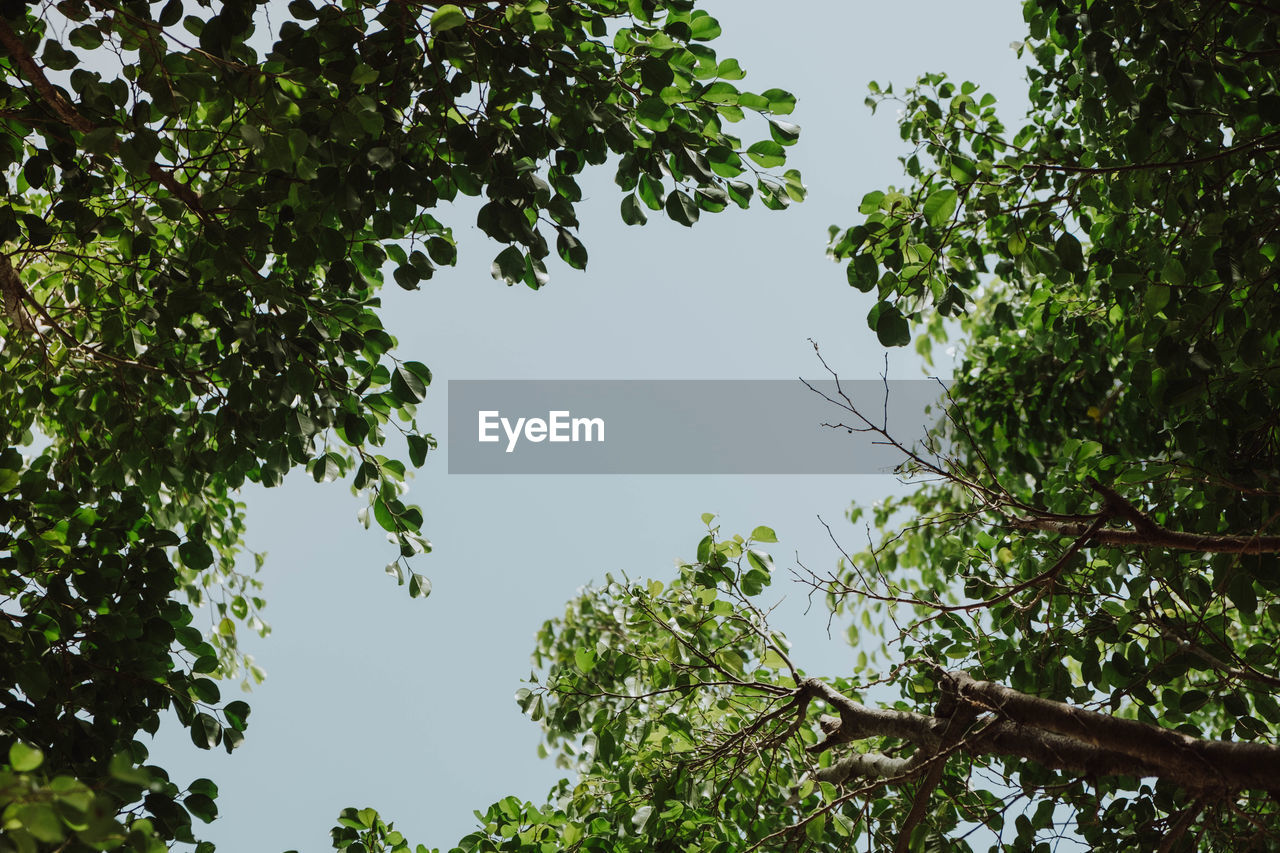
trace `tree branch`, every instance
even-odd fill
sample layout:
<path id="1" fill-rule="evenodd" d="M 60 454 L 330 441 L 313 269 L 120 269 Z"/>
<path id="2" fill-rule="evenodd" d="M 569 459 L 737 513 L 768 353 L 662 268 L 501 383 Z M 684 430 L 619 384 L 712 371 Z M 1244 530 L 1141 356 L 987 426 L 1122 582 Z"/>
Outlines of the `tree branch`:
<path id="1" fill-rule="evenodd" d="M 1115 516 L 1129 521 L 1136 531 L 1149 536 L 1158 535 L 1161 529 L 1156 523 L 1113 489 L 1101 483 L 1090 475 L 1086 480 L 1087 484 L 1102 496 L 1107 510 Z"/>
<path id="2" fill-rule="evenodd" d="M 1173 531 L 1152 522 L 1152 530 L 1148 532 L 1103 527 L 1093 534 L 1093 541 L 1097 544 L 1124 547 L 1148 547 L 1209 553 L 1263 554 L 1280 553 L 1280 536 L 1201 534 Z M 1088 529 L 1088 525 L 1079 522 L 1042 518 L 1015 517 L 1005 521 L 1014 530 L 1032 530 L 1058 533 L 1064 536 L 1079 537 Z"/>
<path id="3" fill-rule="evenodd" d="M 870 708 L 853 701 L 822 680 L 810 678 L 803 681 L 799 689 L 801 694 L 821 698 L 839 712 L 840 721 L 822 742 L 808 748 L 810 752 L 819 753 L 837 745 L 872 736 L 895 737 L 929 749 L 936 749 L 941 742 L 945 721 L 929 716 L 911 712 Z"/>
<path id="4" fill-rule="evenodd" d="M 83 133 L 88 133 L 94 129 L 94 124 L 76 110 L 47 78 L 20 38 L 10 27 L 7 22 L 0 18 L 0 44 L 4 47 L 28 81 L 34 85 L 46 104 L 63 123 Z"/>
<path id="5" fill-rule="evenodd" d="M 1031 695 L 970 677 L 966 672 L 938 672 L 939 684 L 961 704 L 949 718 L 904 711 L 868 708 L 846 697 L 825 682 L 807 678 L 798 693 L 822 699 L 839 711 L 840 720 L 827 716 L 819 720 L 827 737 L 808 751 L 817 753 L 846 742 L 874 737 L 897 738 L 918 747 L 911 759 L 896 759 L 873 752 L 844 757 L 818 777 L 826 781 L 864 776 L 878 779 L 907 778 L 930 761 L 953 752 L 976 756 L 1007 756 L 1032 761 L 1047 768 L 1095 776 L 1157 777 L 1197 793 L 1249 789 L 1275 791 L 1280 785 L 1280 747 L 1274 745 L 1201 739 L 1133 720 L 1123 719 Z M 969 725 L 981 711 L 995 715 L 972 731 Z"/>
<path id="6" fill-rule="evenodd" d="M 1204 801 L 1198 799 L 1185 809 L 1162 841 L 1156 853 L 1171 853 L 1175 846 L 1202 811 L 1204 807 Z"/>
<path id="7" fill-rule="evenodd" d="M 952 690 L 959 699 L 996 714 L 1018 725 L 1062 736 L 1083 745 L 1132 759 L 1148 766 L 1158 776 L 1171 778 L 1194 790 L 1229 790 L 1246 789 L 1275 790 L 1280 787 L 1280 747 L 1256 743 L 1199 739 L 1168 729 L 1134 720 L 1120 718 L 1020 692 L 991 682 L 976 680 L 962 670 L 940 674 L 946 689 Z"/>
<path id="8" fill-rule="evenodd" d="M 34 86 L 45 104 L 63 124 L 82 133 L 89 133 L 98 127 L 76 109 L 49 80 L 17 34 L 6 21 L 0 18 L 0 43 L 12 58 L 24 77 Z M 148 175 L 185 204 L 195 213 L 203 218 L 205 213 L 199 196 L 170 170 L 157 163 L 152 163 L 148 168 Z"/>
<path id="9" fill-rule="evenodd" d="M 894 758 L 877 752 L 863 753 L 852 753 L 840 759 L 829 767 L 820 769 L 813 773 L 814 779 L 835 784 L 842 784 L 854 778 L 887 779 L 903 780 L 908 779 L 921 767 L 931 754 L 923 749 L 918 751 L 908 758 Z"/>

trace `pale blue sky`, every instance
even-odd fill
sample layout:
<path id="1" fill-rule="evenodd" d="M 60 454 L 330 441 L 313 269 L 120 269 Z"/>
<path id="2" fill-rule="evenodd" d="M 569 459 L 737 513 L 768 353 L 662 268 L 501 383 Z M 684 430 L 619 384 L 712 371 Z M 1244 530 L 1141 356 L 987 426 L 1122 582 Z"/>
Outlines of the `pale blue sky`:
<path id="1" fill-rule="evenodd" d="M 700 513 L 717 512 L 726 533 L 768 524 L 779 532 L 777 594 L 788 596 L 776 619 L 795 641 L 795 659 L 811 672 L 839 672 L 851 655 L 838 639 L 827 641 L 825 613 L 805 615 L 803 589 L 784 580 L 797 555 L 811 568 L 830 568 L 837 556 L 816 516 L 821 515 L 856 546 L 861 535 L 841 519 L 851 500 L 868 504 L 899 487 L 891 477 L 448 476 L 444 449 L 414 478 L 410 497 L 422 506 L 435 551 L 415 564 L 435 585 L 431 598 L 416 602 L 382 572 L 392 547 L 354 519 L 358 504 L 343 485 L 316 486 L 303 474 L 274 490 L 247 490 L 250 546 L 270 553 L 264 573 L 272 637 L 248 644 L 269 679 L 248 698 L 253 708 L 246 744 L 233 756 L 197 751 L 174 724 L 160 734 L 152 755 L 181 784 L 202 775 L 219 783 L 221 817 L 202 832 L 226 851 L 328 850 L 328 831 L 342 806 L 373 806 L 415 842 L 447 849 L 476 824 L 471 812 L 509 794 L 539 802 L 559 773 L 535 755 L 538 727 L 520 715 L 511 697 L 528 672 L 533 633 L 581 586 L 611 571 L 666 578 L 675 558 L 689 558 L 702 532 Z M 487 268 L 497 248 L 475 229 L 468 211 L 437 211 L 459 238 L 460 261 L 412 294 L 387 289 L 385 320 L 401 343 L 400 356 L 425 361 L 437 377 L 420 416 L 446 447 L 445 381 L 453 379 L 766 379 L 820 374 L 808 337 L 819 342 L 829 363 L 848 378 L 872 378 L 882 370 L 883 351 L 864 322 L 871 298 L 846 286 L 843 270 L 823 257 L 828 224 L 852 225 L 863 193 L 902 180 L 896 157 L 905 152 L 890 109 L 872 117 L 863 102 L 869 79 L 901 87 L 928 70 L 976 81 L 999 97 L 1008 124 L 1025 109 L 1022 65 L 1008 45 L 1022 36 L 1019 2 L 884 2 L 709 0 L 702 5 L 723 23 L 719 54 L 739 58 L 755 90 L 779 86 L 799 96 L 793 119 L 804 128 L 790 161 L 804 173 L 811 198 L 783 213 L 755 208 L 706 216 L 691 230 L 654 216 L 644 228 L 625 227 L 617 214 L 620 197 L 607 167 L 585 179 L 581 234 L 592 258 L 585 274 L 554 265 L 552 284 L 539 293 L 493 282 Z M 917 378 L 922 370 L 912 352 L 890 354 L 890 378 Z"/>

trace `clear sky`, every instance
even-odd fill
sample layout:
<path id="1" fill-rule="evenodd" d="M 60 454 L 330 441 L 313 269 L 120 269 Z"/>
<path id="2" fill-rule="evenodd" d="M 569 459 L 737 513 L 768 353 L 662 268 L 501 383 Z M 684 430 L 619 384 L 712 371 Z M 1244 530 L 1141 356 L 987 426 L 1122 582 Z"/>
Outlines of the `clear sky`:
<path id="1" fill-rule="evenodd" d="M 435 585 L 429 600 L 413 600 L 381 571 L 393 551 L 381 535 L 356 523 L 357 502 L 343 484 L 314 485 L 304 473 L 274 490 L 247 490 L 250 547 L 270 554 L 263 575 L 271 637 L 246 643 L 269 677 L 248 699 L 253 707 L 246 743 L 232 756 L 197 751 L 175 723 L 160 732 L 152 756 L 181 784 L 203 775 L 220 784 L 220 818 L 201 833 L 227 851 L 328 850 L 328 832 L 340 808 L 373 806 L 415 842 L 447 849 L 476 825 L 472 812 L 510 794 L 539 803 L 559 772 L 535 756 L 538 726 L 521 716 L 511 697 L 528 672 L 533 633 L 583 585 L 611 571 L 666 579 L 676 558 L 691 559 L 705 511 L 719 513 L 725 534 L 767 524 L 778 530 L 776 595 L 787 596 L 775 620 L 795 641 L 794 658 L 812 673 L 838 673 L 851 657 L 838 629 L 827 639 L 825 613 L 804 614 L 804 589 L 785 580 L 797 557 L 815 569 L 830 568 L 838 557 L 817 517 L 830 522 L 852 548 L 866 540 L 842 518 L 850 502 L 868 504 L 901 487 L 890 476 L 448 476 L 445 383 L 449 379 L 771 379 L 821 375 L 808 338 L 844 378 L 874 378 L 883 369 L 883 351 L 864 322 L 871 298 L 848 287 L 843 270 L 823 257 L 828 225 L 853 225 L 862 194 L 902 180 L 897 157 L 905 152 L 891 108 L 872 116 L 863 104 L 868 80 L 902 87 L 929 70 L 973 80 L 999 97 L 1006 123 L 1014 124 L 1025 110 L 1025 81 L 1010 44 L 1022 37 L 1019 2 L 703 0 L 725 32 L 712 46 L 748 69 L 747 88 L 784 87 L 799 96 L 793 119 L 804 128 L 788 162 L 803 171 L 810 199 L 782 213 L 755 208 L 706 216 L 691 230 L 654 215 L 643 229 L 623 225 L 609 166 L 585 178 L 581 235 L 591 255 L 585 274 L 555 264 L 551 285 L 538 292 L 494 282 L 487 271 L 497 247 L 476 230 L 469 210 L 437 211 L 459 240 L 460 262 L 410 294 L 388 287 L 384 320 L 400 341 L 400 357 L 425 361 L 436 375 L 420 420 L 443 444 L 413 481 L 410 498 L 422 506 L 435 551 L 414 566 Z M 890 379 L 919 378 L 923 369 L 910 350 L 896 350 L 889 357 Z"/>

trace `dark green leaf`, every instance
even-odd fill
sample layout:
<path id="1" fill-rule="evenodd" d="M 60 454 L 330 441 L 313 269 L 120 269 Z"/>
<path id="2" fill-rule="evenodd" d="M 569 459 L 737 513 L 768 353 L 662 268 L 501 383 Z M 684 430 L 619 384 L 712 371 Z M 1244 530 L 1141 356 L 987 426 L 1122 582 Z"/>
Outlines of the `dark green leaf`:
<path id="1" fill-rule="evenodd" d="M 426 384 L 423 378 L 403 365 L 399 365 L 392 371 L 390 384 L 392 393 L 400 402 L 411 404 L 421 402 L 425 397 Z"/>
<path id="2" fill-rule="evenodd" d="M 696 202 L 681 190 L 673 190 L 667 197 L 665 207 L 668 216 L 677 223 L 687 226 L 692 226 L 699 217 L 699 211 Z"/>
<path id="3" fill-rule="evenodd" d="M 247 726 L 247 718 L 250 712 L 250 706 L 246 703 L 240 700 L 236 700 L 229 703 L 224 707 L 223 711 L 228 721 L 232 728 L 238 731 L 244 731 Z"/>
<path id="4" fill-rule="evenodd" d="M 875 324 L 875 330 L 880 343 L 884 346 L 905 346 L 910 343 L 910 324 L 895 306 L 888 306 L 880 311 Z"/>
<path id="5" fill-rule="evenodd" d="M 203 749 L 213 749 L 221 742 L 223 734 L 223 726 L 211 715 L 204 712 L 197 714 L 190 728 L 191 738 L 194 744 Z"/>
<path id="6" fill-rule="evenodd" d="M 647 216 L 641 206 L 638 199 L 635 195 L 628 195 L 623 198 L 621 206 L 621 215 L 624 222 L 628 225 L 643 225 L 647 220 Z"/>
<path id="7" fill-rule="evenodd" d="M 179 546 L 179 555 L 186 566 L 197 571 L 206 569 L 213 564 L 214 556 L 210 546 L 202 540 L 189 540 Z"/>

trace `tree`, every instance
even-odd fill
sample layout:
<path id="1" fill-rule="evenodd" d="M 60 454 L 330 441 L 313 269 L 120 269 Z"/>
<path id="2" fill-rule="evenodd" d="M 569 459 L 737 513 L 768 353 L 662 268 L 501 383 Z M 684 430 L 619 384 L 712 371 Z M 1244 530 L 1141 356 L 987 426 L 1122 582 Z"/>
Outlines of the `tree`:
<path id="1" fill-rule="evenodd" d="M 873 84 L 870 105 L 899 104 L 908 187 L 868 193 L 853 228 L 832 228 L 830 254 L 847 264 L 849 284 L 878 296 L 867 322 L 887 347 L 916 342 L 925 356 L 947 339 L 961 345 L 943 420 L 920 451 L 839 394 L 830 397 L 847 430 L 869 430 L 903 450 L 903 473 L 925 481 L 911 496 L 876 507 L 870 520 L 880 535 L 828 572 L 802 570 L 800 579 L 826 598 L 860 651 L 855 672 L 816 679 L 768 622 L 760 596 L 773 577 L 770 528 L 727 538 L 714 525 L 672 581 L 613 579 L 587 590 L 538 636 L 535 680 L 516 696 L 574 779 L 564 781 L 541 807 L 510 798 L 492 806 L 459 850 L 1051 850 L 1064 840 L 1099 850 L 1280 850 L 1280 373 L 1280 186 L 1280 67 L 1274 62 L 1280 9 L 1258 2 L 1112 3 L 1028 0 L 1030 113 L 1021 129 L 1006 132 L 990 95 L 930 73 L 900 96 Z"/>
<path id="2" fill-rule="evenodd" d="M 237 651 L 237 630 L 265 631 L 256 579 L 237 565 L 245 519 L 234 492 L 247 481 L 276 486 L 289 470 L 303 466 L 319 481 L 348 478 L 397 549 L 387 570 L 419 597 L 430 585 L 407 561 L 428 549 L 419 509 L 403 502 L 404 454 L 417 467 L 436 443 L 413 419 L 432 377 L 425 364 L 398 359 L 377 314 L 384 268 L 407 290 L 456 258 L 451 229 L 433 215 L 457 196 L 484 196 L 476 225 L 502 245 L 491 269 L 496 280 L 542 287 L 552 247 L 569 267 L 584 268 L 588 254 L 576 234 L 577 174 L 615 157 L 624 221 L 640 225 L 650 208 L 685 224 L 753 196 L 775 209 L 804 196 L 797 172 L 772 176 L 799 130 L 783 120 L 795 99 L 782 90 L 740 91 L 741 67 L 708 48 L 720 25 L 690 0 L 542 0 L 441 4 L 292 1 L 282 25 L 278 9 L 239 0 L 185 9 L 182 0 L 69 0 L 36 8 L 10 2 L 0 7 L 0 156 L 6 205 L 0 208 L 0 291 L 3 301 L 0 389 L 0 760 L 1 850 L 162 849 L 175 841 L 193 842 L 192 818 L 213 818 L 217 786 L 207 779 L 180 786 L 148 762 L 139 732 L 153 732 L 171 707 L 198 747 L 234 749 L 245 737 L 249 705 L 222 701 L 218 679 L 260 675 Z M 725 128 L 751 112 L 767 118 L 767 137 L 748 145 Z M 193 621 L 200 606 L 213 613 L 213 630 L 201 631 Z"/>

